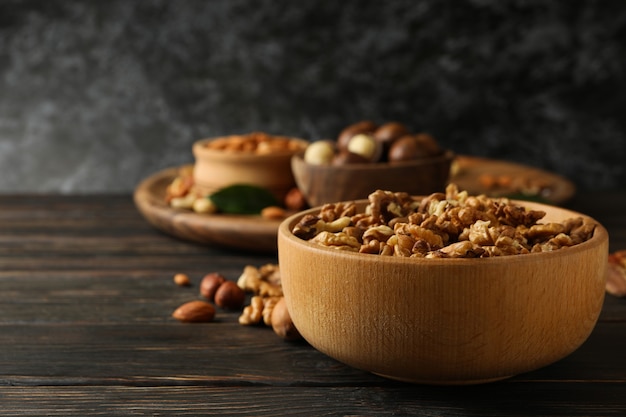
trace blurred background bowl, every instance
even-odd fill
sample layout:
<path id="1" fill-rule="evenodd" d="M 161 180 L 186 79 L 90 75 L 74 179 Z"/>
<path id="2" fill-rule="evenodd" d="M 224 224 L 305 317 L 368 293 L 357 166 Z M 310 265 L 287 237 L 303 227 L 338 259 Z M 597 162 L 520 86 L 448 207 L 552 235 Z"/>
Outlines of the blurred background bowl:
<path id="1" fill-rule="evenodd" d="M 339 165 L 317 165 L 306 163 L 301 155 L 296 155 L 292 158 L 291 165 L 294 177 L 298 187 L 306 198 L 310 206 L 318 206 L 327 203 L 363 199 L 377 189 L 406 192 L 412 195 L 426 195 L 444 189 L 449 179 L 451 164 L 455 157 L 454 153 L 448 150 L 439 156 L 425 158 L 409 161 L 390 163 L 363 163 Z"/>
<path id="2" fill-rule="evenodd" d="M 381 256 L 336 250 L 305 241 L 292 234 L 293 226 L 306 214 L 319 212 L 319 207 L 291 216 L 280 225 L 278 236 L 278 251 L 283 287 L 288 309 L 296 326 L 304 338 L 318 350 L 348 365 L 390 378 L 409 382 L 450 385 L 482 383 L 502 379 L 542 367 L 568 356 L 587 339 L 594 327 L 603 305 L 609 234 L 598 224 L 591 239 L 575 246 L 550 252 L 475 259 L 430 259 Z M 580 215 L 572 211 L 536 203 L 523 202 L 524 207 L 547 212 L 544 221 L 559 221 Z"/>
<path id="3" fill-rule="evenodd" d="M 291 159 L 293 155 L 301 151 L 306 146 L 307 142 L 301 139 L 293 138 L 283 138 L 293 141 L 293 148 L 265 153 L 261 153 L 237 151 L 229 151 L 206 146 L 211 142 L 229 137 L 220 138 L 209 138 L 196 141 L 193 145 L 192 149 L 195 160 L 193 174 L 195 183 L 202 192 L 211 193 L 228 186 L 236 184 L 247 184 L 264 188 L 272 192 L 277 199 L 282 202 L 287 192 L 296 185 L 291 169 Z"/>

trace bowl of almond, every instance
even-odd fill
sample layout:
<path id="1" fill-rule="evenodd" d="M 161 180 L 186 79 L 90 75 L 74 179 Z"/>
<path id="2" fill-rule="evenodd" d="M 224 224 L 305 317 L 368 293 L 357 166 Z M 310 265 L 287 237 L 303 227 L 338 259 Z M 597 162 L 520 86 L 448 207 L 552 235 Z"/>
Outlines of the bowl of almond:
<path id="1" fill-rule="evenodd" d="M 254 186 L 266 189 L 274 195 L 278 201 L 282 201 L 290 190 L 295 187 L 295 180 L 291 170 L 290 161 L 292 156 L 303 151 L 309 143 L 302 139 L 284 136 L 272 135 L 261 132 L 253 132 L 248 134 L 234 135 L 198 140 L 193 144 L 192 151 L 195 158 L 195 163 L 193 169 L 193 181 L 197 188 L 204 194 L 209 194 L 232 185 L 242 184 Z"/>
<path id="2" fill-rule="evenodd" d="M 304 339 L 320 351 L 348 365 L 392 379 L 422 384 L 455 385 L 477 384 L 500 380 L 541 368 L 564 358 L 581 346 L 593 331 L 603 305 L 607 269 L 608 235 L 604 227 L 589 216 L 561 208 L 539 203 L 471 195 L 451 184 L 443 191 L 426 196 L 413 196 L 407 193 L 378 190 L 364 200 L 333 203 L 303 211 L 284 220 L 278 230 L 278 254 L 285 302 L 294 324 Z"/>

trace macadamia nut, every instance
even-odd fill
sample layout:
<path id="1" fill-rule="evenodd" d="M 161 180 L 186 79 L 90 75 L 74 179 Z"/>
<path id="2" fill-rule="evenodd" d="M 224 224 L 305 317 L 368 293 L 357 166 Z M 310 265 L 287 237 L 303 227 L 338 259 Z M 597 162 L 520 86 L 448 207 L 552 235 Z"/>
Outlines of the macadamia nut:
<path id="1" fill-rule="evenodd" d="M 348 151 L 360 155 L 370 161 L 374 161 L 377 159 L 379 152 L 379 146 L 374 137 L 368 134 L 358 134 L 353 136 L 348 143 Z"/>
<path id="2" fill-rule="evenodd" d="M 330 164 L 333 159 L 335 153 L 333 144 L 328 141 L 317 141 L 312 143 L 306 148 L 304 156 L 304 160 L 308 163 L 314 165 L 323 165 Z"/>

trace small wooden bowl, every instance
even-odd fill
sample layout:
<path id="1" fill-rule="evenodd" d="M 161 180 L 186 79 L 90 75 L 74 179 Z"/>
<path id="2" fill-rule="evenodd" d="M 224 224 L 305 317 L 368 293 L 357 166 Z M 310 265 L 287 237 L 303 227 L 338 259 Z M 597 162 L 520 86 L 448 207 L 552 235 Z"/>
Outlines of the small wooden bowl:
<path id="1" fill-rule="evenodd" d="M 426 195 L 444 189 L 448 181 L 450 173 L 450 168 L 455 156 L 452 151 L 446 151 L 440 156 L 425 158 L 413 161 L 407 161 L 392 163 L 366 163 L 339 165 L 315 165 L 306 163 L 301 155 L 297 155 L 292 158 L 292 170 L 298 187 L 302 192 L 310 206 L 317 206 L 333 202 L 363 199 L 378 189 L 393 191 L 403 191 L 413 195 Z"/>
<path id="2" fill-rule="evenodd" d="M 322 352 L 348 365 L 396 380 L 441 385 L 475 384 L 498 380 L 540 368 L 559 360 L 573 352 L 588 338 L 596 323 L 603 303 L 608 251 L 608 233 L 598 224 L 591 239 L 576 246 L 551 252 L 477 259 L 426 259 L 391 257 L 342 251 L 320 246 L 295 237 L 290 230 L 306 214 L 319 212 L 316 208 L 292 216 L 280 224 L 278 235 L 278 252 L 283 288 L 288 309 L 298 330 L 309 343 Z M 547 211 L 545 221 L 557 221 L 581 215 L 572 211 L 540 204 L 523 202 L 527 208 Z"/>
<path id="3" fill-rule="evenodd" d="M 193 174 L 195 183 L 200 190 L 208 194 L 228 186 L 236 184 L 244 184 L 253 185 L 265 188 L 272 192 L 279 201 L 283 200 L 287 192 L 296 185 L 291 169 L 290 161 L 293 155 L 302 151 L 307 142 L 301 139 L 291 138 L 297 141 L 302 141 L 302 146 L 296 149 L 264 154 L 218 150 L 206 146 L 208 142 L 221 138 L 208 138 L 197 141 L 193 144 L 192 151 L 195 158 L 194 170 Z"/>

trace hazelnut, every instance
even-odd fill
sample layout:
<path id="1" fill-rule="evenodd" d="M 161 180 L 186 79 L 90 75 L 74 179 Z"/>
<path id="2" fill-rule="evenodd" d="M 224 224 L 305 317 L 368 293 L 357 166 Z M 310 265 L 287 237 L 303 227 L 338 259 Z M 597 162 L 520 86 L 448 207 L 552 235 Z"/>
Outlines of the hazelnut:
<path id="1" fill-rule="evenodd" d="M 225 277 L 220 274 L 215 272 L 205 275 L 201 281 L 200 286 L 200 291 L 201 295 L 207 299 L 212 301 L 218 288 L 226 281 Z"/>
<path id="2" fill-rule="evenodd" d="M 366 159 L 371 162 L 377 161 L 381 153 L 382 145 L 376 141 L 372 135 L 362 133 L 354 136 L 349 140 L 347 150 L 353 153 L 360 155 Z"/>
<path id="3" fill-rule="evenodd" d="M 330 164 L 335 154 L 335 151 L 333 143 L 327 140 L 321 140 L 312 143 L 308 145 L 305 151 L 304 155 L 304 159 L 306 163 L 314 165 L 323 165 Z"/>
<path id="4" fill-rule="evenodd" d="M 219 286 L 215 294 L 214 298 L 216 305 L 222 308 L 229 309 L 237 309 L 241 308 L 245 300 L 245 293 L 235 282 L 231 281 L 226 281 L 221 285 Z"/>
<path id="5" fill-rule="evenodd" d="M 332 165 L 342 165 L 360 163 L 370 163 L 370 161 L 362 156 L 358 154 L 346 150 L 342 151 L 333 158 Z"/>
<path id="6" fill-rule="evenodd" d="M 340 133 L 337 139 L 337 145 L 340 150 L 344 150 L 347 149 L 348 143 L 351 138 L 356 135 L 362 133 L 371 133 L 376 130 L 377 126 L 374 122 L 367 120 L 355 123 L 344 128 Z"/>
<path id="7" fill-rule="evenodd" d="M 420 133 L 412 135 L 405 135 L 396 140 L 391 146 L 388 157 L 390 162 L 404 161 L 433 156 L 440 154 L 442 151 L 433 136 L 427 133 Z"/>
<path id="8" fill-rule="evenodd" d="M 399 138 L 409 133 L 408 129 L 405 125 L 398 122 L 388 122 L 378 127 L 374 133 L 374 138 L 379 142 L 383 144 L 391 144 L 394 140 Z"/>
<path id="9" fill-rule="evenodd" d="M 389 150 L 388 158 L 390 162 L 395 162 L 413 160 L 418 157 L 418 145 L 414 135 L 405 135 L 395 140 L 391 146 Z"/>
<path id="10" fill-rule="evenodd" d="M 295 187 L 288 191 L 285 197 L 285 206 L 288 210 L 297 211 L 303 210 L 307 205 L 306 200 L 302 192 L 299 188 Z"/>
<path id="11" fill-rule="evenodd" d="M 297 340 L 302 338 L 299 332 L 293 322 L 288 311 L 284 297 L 283 297 L 274 305 L 270 319 L 273 330 L 277 335 L 286 340 Z"/>
<path id="12" fill-rule="evenodd" d="M 418 147 L 421 151 L 421 156 L 433 156 L 437 155 L 441 153 L 441 149 L 436 141 L 433 136 L 427 133 L 420 133 L 415 135 L 415 139 L 418 145 Z"/>

